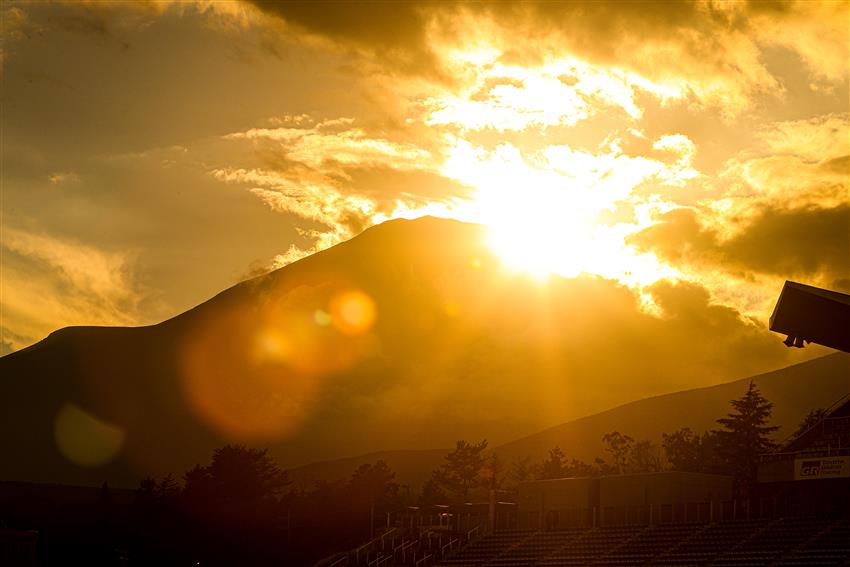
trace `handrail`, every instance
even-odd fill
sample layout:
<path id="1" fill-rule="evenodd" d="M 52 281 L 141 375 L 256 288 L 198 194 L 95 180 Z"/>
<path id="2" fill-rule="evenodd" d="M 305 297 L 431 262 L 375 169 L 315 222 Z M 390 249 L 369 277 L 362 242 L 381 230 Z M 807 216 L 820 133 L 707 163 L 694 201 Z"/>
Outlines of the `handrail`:
<path id="1" fill-rule="evenodd" d="M 842 447 L 834 447 L 829 446 L 820 448 L 811 448 L 798 451 L 769 453 L 759 455 L 761 463 L 773 462 L 794 456 L 801 458 L 814 458 L 840 456 L 850 454 L 850 447 L 846 446 Z"/>
<path id="2" fill-rule="evenodd" d="M 410 540 L 401 544 L 400 548 L 400 552 L 402 556 L 402 562 L 406 564 L 407 558 L 407 551 L 412 547 L 418 544 L 418 540 Z M 395 557 L 396 552 L 394 549 L 393 556 Z M 415 559 L 415 553 L 414 556 Z"/>
<path id="3" fill-rule="evenodd" d="M 414 567 L 419 567 L 421 563 L 423 566 L 427 565 L 427 561 L 433 557 L 433 554 L 428 554 L 419 560 L 415 563 Z"/>
<path id="4" fill-rule="evenodd" d="M 456 537 L 455 539 L 450 540 L 446 545 L 442 546 L 441 551 L 441 555 L 445 557 L 445 550 L 447 547 L 450 548 L 450 552 L 453 548 L 453 545 L 459 541 Z"/>
<path id="5" fill-rule="evenodd" d="M 380 567 L 384 563 L 389 561 L 394 557 L 391 555 L 386 555 L 384 556 L 380 556 L 375 559 L 371 562 L 367 563 L 368 567 Z"/>
<path id="6" fill-rule="evenodd" d="M 349 557 L 347 554 L 345 555 L 331 563 L 329 567 L 336 567 L 340 565 L 344 566 L 348 564 Z"/>
<path id="7" fill-rule="evenodd" d="M 397 528 L 393 527 L 392 527 L 381 534 L 375 538 L 376 540 L 379 536 L 383 547 L 384 543 L 384 538 L 397 530 Z"/>
<path id="8" fill-rule="evenodd" d="M 801 438 L 821 424 L 826 419 L 830 419 L 828 416 L 830 412 L 838 407 L 846 401 L 850 396 L 850 392 L 843 395 L 824 410 L 824 418 L 823 418 L 798 435 L 796 435 L 794 431 L 778 443 L 778 448 L 781 448 L 795 440 Z"/>
<path id="9" fill-rule="evenodd" d="M 393 555 L 400 552 L 403 553 L 407 550 L 406 549 L 418 543 L 416 540 L 410 540 L 408 541 L 402 541 L 402 543 L 395 547 L 394 547 L 392 551 Z"/>
<path id="10" fill-rule="evenodd" d="M 368 547 L 375 544 L 380 540 L 383 548 L 384 542 L 384 538 L 395 531 L 397 529 L 393 527 L 363 544 L 357 548 L 356 547 L 355 553 L 358 553 Z"/>

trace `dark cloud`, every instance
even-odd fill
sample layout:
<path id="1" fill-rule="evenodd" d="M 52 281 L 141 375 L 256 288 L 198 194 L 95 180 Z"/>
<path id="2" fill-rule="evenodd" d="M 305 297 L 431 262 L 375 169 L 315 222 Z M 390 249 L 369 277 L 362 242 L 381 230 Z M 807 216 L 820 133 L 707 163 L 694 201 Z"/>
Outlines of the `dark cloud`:
<path id="1" fill-rule="evenodd" d="M 405 2 L 327 0 L 319 3 L 304 1 L 280 2 L 270 0 L 248 0 L 267 14 L 276 16 L 310 33 L 324 37 L 345 46 L 357 48 L 378 56 L 405 71 L 419 73 L 434 70 L 434 58 L 425 41 L 426 10 L 437 4 L 432 2 Z M 454 3 L 446 2 L 447 7 Z"/>
<path id="2" fill-rule="evenodd" d="M 611 3 L 591 1 L 558 2 L 490 1 L 397 2 L 328 0 L 319 4 L 301 1 L 246 0 L 261 10 L 311 34 L 374 56 L 380 61 L 406 73 L 446 77 L 429 42 L 429 32 L 436 29 L 442 38 L 461 38 L 483 18 L 496 22 L 506 48 L 502 58 L 506 63 L 531 64 L 544 61 L 554 51 L 572 53 L 588 60 L 633 69 L 653 78 L 663 80 L 678 77 L 713 85 L 697 96 L 710 96 L 710 91 L 728 80 L 739 83 L 739 91 L 725 101 L 740 104 L 750 91 L 772 91 L 780 87 L 766 72 L 757 54 L 762 47 L 748 41 L 761 33 L 766 33 L 765 22 L 793 28 L 796 21 L 806 17 L 807 6 L 789 2 L 707 3 L 694 0 L 675 2 L 644 0 Z M 809 56 L 808 65 L 817 65 L 820 58 Z M 815 53 L 812 41 L 804 48 Z"/>
<path id="3" fill-rule="evenodd" d="M 846 278 L 850 272 L 850 203 L 832 208 L 805 208 L 786 210 L 770 207 L 765 208 L 735 236 L 726 240 L 722 239 L 717 229 L 701 224 L 693 209 L 676 209 L 663 216 L 661 222 L 631 237 L 630 242 L 642 249 L 653 251 L 672 263 L 708 264 L 725 265 L 739 269 L 783 276 L 823 274 L 835 279 Z"/>
<path id="4" fill-rule="evenodd" d="M 819 165 L 820 169 L 827 173 L 844 174 L 850 173 L 850 155 L 847 155 L 824 161 Z"/>

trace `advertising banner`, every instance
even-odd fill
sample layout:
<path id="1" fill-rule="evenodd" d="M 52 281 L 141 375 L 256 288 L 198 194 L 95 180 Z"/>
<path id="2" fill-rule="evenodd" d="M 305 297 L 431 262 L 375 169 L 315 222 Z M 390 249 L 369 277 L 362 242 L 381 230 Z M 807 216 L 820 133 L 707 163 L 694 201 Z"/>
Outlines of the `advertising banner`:
<path id="1" fill-rule="evenodd" d="M 845 478 L 850 477 L 850 456 L 840 456 L 836 457 L 821 457 L 801 458 L 795 459 L 795 465 L 794 476 L 795 480 L 806 480 L 832 478 Z"/>

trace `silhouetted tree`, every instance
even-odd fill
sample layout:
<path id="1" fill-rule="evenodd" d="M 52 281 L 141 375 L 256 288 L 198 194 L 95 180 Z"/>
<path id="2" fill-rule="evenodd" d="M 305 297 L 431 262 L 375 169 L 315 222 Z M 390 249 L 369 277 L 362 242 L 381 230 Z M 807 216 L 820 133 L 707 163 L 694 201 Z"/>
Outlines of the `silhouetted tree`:
<path id="1" fill-rule="evenodd" d="M 701 472 L 701 464 L 700 459 L 701 455 L 699 435 L 694 434 L 690 428 L 682 428 L 671 433 L 662 433 L 662 445 L 671 468 L 678 471 Z"/>
<path id="2" fill-rule="evenodd" d="M 724 474 L 730 472 L 724 460 L 720 457 L 718 447 L 717 432 L 713 431 L 704 432 L 701 436 L 696 434 L 689 428 L 683 428 L 671 433 L 663 433 L 662 436 L 665 455 L 671 469 L 679 471 L 711 473 L 718 474 Z"/>
<path id="3" fill-rule="evenodd" d="M 628 471 L 632 473 L 647 473 L 658 472 L 662 470 L 661 455 L 660 449 L 655 444 L 648 440 L 635 442 L 629 453 L 627 465 Z"/>
<path id="4" fill-rule="evenodd" d="M 461 502 L 467 502 L 470 490 L 481 484 L 481 472 L 485 462 L 483 453 L 487 447 L 487 441 L 485 439 L 477 443 L 468 443 L 464 440 L 457 441 L 455 450 L 445 456 L 446 461 L 440 468 L 436 477 L 441 485 L 452 494 Z"/>
<path id="5" fill-rule="evenodd" d="M 542 480 L 549 479 L 563 478 L 567 476 L 566 469 L 565 455 L 558 445 L 549 450 L 548 456 L 541 464 L 538 478 Z"/>
<path id="6" fill-rule="evenodd" d="M 252 563 L 265 562 L 280 553 L 280 549 L 270 545 L 271 541 L 282 537 L 281 531 L 286 522 L 286 510 L 281 501 L 284 490 L 290 482 L 288 476 L 267 453 L 266 449 L 249 448 L 241 445 L 228 445 L 215 451 L 209 466 L 196 466 L 185 474 L 184 505 L 194 527 L 193 545 L 202 552 L 202 563 L 238 563 L 237 558 L 250 558 Z"/>
<path id="7" fill-rule="evenodd" d="M 267 500 L 277 500 L 290 482 L 288 476 L 267 453 L 269 449 L 256 449 L 238 445 L 227 445 L 215 451 L 212 461 L 207 470 L 212 483 L 213 490 L 219 495 L 229 498 L 252 502 Z"/>
<path id="8" fill-rule="evenodd" d="M 794 432 L 793 437 L 798 437 L 822 421 L 827 415 L 827 410 L 823 408 L 811 409 L 798 426 L 797 430 Z"/>
<path id="9" fill-rule="evenodd" d="M 599 476 L 600 472 L 598 467 L 574 458 L 575 459 L 571 459 L 566 469 L 566 476 L 575 477 L 582 477 Z"/>
<path id="10" fill-rule="evenodd" d="M 423 485 L 418 500 L 420 506 L 430 506 L 438 504 L 448 504 L 449 498 L 443 489 L 436 470 L 434 473 Z"/>
<path id="11" fill-rule="evenodd" d="M 395 474 L 384 460 L 379 460 L 374 464 L 363 464 L 354 471 L 349 482 L 348 488 L 354 499 L 363 501 L 380 508 L 386 508 L 394 505 L 398 502 L 399 494 L 399 484 L 395 482 Z"/>
<path id="12" fill-rule="evenodd" d="M 605 451 L 611 454 L 614 462 L 614 468 L 617 474 L 625 473 L 628 457 L 632 449 L 632 444 L 635 440 L 627 435 L 622 434 L 617 431 L 613 431 L 602 436 L 602 441 L 605 447 Z"/>
<path id="13" fill-rule="evenodd" d="M 717 431 L 718 450 L 720 455 L 734 475 L 736 491 L 740 495 L 746 495 L 754 484 L 759 456 L 776 446 L 769 436 L 780 428 L 768 425 L 773 404 L 764 398 L 754 383 L 750 381 L 747 391 L 742 397 L 729 402 L 735 410 L 726 417 L 716 420 L 724 428 Z"/>
<path id="14" fill-rule="evenodd" d="M 600 476 L 619 474 L 619 469 L 616 465 L 612 465 L 608 463 L 600 457 L 596 457 L 594 461 L 594 466 Z"/>
<path id="15" fill-rule="evenodd" d="M 513 462 L 507 474 L 507 486 L 513 489 L 517 487 L 520 483 L 532 480 L 537 477 L 537 465 L 532 464 L 531 457 L 527 457 Z"/>

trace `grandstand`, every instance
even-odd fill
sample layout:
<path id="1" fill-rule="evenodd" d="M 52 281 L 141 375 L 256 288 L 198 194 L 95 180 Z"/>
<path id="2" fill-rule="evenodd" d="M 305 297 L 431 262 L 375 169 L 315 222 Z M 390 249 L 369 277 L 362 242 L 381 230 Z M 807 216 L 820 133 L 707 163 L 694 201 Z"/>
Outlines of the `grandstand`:
<path id="1" fill-rule="evenodd" d="M 362 565 L 372 567 L 444 565 L 458 567 L 549 567 L 593 565 L 617 567 L 655 566 L 659 567 L 688 566 L 744 567 L 767 566 L 850 566 L 850 394 L 837 401 L 813 427 L 783 442 L 777 450 L 763 456 L 758 471 L 758 484 L 752 499 L 734 501 L 730 476 L 675 472 L 531 481 L 520 485 L 515 504 L 492 502 L 485 504 L 435 507 L 429 510 L 409 509 L 395 516 L 395 527 L 352 552 L 339 555 L 327 561 L 326 566 Z"/>
<path id="2" fill-rule="evenodd" d="M 810 565 L 827 566 L 850 565 L 850 518 L 795 517 L 771 519 L 767 518 L 724 522 L 647 525 L 625 525 L 536 530 L 523 529 L 501 530 L 463 543 L 460 538 L 442 540 L 435 534 L 405 537 L 395 528 L 354 552 L 336 557 L 325 564 L 335 567 L 358 565 L 374 567 L 397 565 L 425 566 L 433 564 L 456 567 L 558 567 L 595 565 L 608 567 L 667 566 L 688 566 L 737 567 Z"/>
<path id="3" fill-rule="evenodd" d="M 325 566 L 363 565 L 373 567 L 446 565 L 456 567 L 587 566 L 633 567 L 642 566 L 671 567 L 850 566 L 850 393 L 834 403 L 814 425 L 781 443 L 777 450 L 761 456 L 755 489 L 746 500 L 733 499 L 732 477 L 673 471 L 657 473 L 545 480 L 521 483 L 515 503 L 497 503 L 493 493 L 489 504 L 443 507 L 435 511 L 408 510 L 397 517 L 396 526 L 354 551 L 327 559 Z M 850 352 L 850 296 L 793 282 L 786 282 L 770 322 L 771 329 L 788 335 L 785 345 L 801 347 L 808 341 Z"/>

